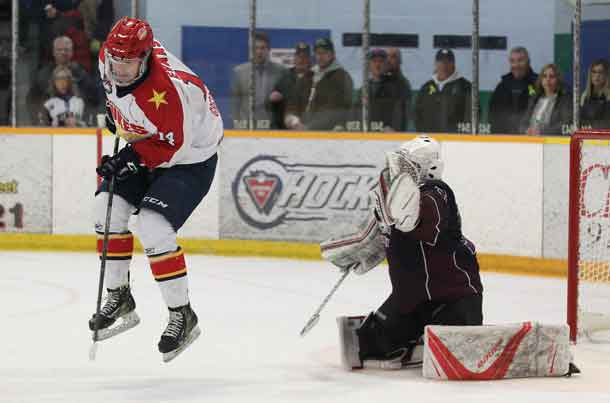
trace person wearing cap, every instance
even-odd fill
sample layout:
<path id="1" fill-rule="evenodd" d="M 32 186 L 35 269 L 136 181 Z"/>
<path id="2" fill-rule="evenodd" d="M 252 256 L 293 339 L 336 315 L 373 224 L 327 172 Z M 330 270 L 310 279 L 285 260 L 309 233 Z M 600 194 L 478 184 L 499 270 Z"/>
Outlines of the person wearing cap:
<path id="1" fill-rule="evenodd" d="M 301 119 L 306 106 L 311 88 L 313 77 L 313 73 L 311 69 L 311 48 L 309 44 L 302 42 L 296 43 L 293 61 L 293 67 L 289 69 L 275 86 L 269 97 L 270 106 L 272 113 L 272 118 L 271 127 L 275 129 L 287 129 L 286 118 L 290 122 L 296 118 Z"/>
<path id="2" fill-rule="evenodd" d="M 344 130 L 352 105 L 353 82 L 351 76 L 336 60 L 333 42 L 327 38 L 320 38 L 315 43 L 314 47 L 317 63 L 313 68 L 313 82 L 311 90 L 308 96 L 308 101 L 302 119 L 293 119 L 287 123 L 288 128 L 302 130 Z"/>
<path id="3" fill-rule="evenodd" d="M 66 66 L 57 66 L 53 72 L 53 76 L 48 91 L 50 97 L 43 103 L 43 108 L 39 114 L 39 120 L 41 125 L 57 127 L 72 127 L 83 126 L 82 117 L 84 113 L 85 105 L 83 100 L 79 95 L 78 89 L 73 83 L 73 77 L 70 69 Z"/>
<path id="4" fill-rule="evenodd" d="M 529 55 L 527 49 L 523 47 L 516 47 L 510 50 L 509 58 L 510 72 L 502 76 L 500 82 L 496 87 L 491 97 L 489 105 L 489 118 L 491 126 L 491 132 L 498 134 L 516 134 L 520 133 L 520 123 L 527 110 L 530 98 L 535 97 L 536 93 L 535 87 L 538 76 L 531 68 Z"/>
<path id="5" fill-rule="evenodd" d="M 368 81 L 369 111 L 369 130 L 374 131 L 406 131 L 408 123 L 407 120 L 408 90 L 395 74 L 390 73 L 387 66 L 388 60 L 388 53 L 383 49 L 372 49 L 368 54 L 370 76 Z M 362 109 L 362 103 L 365 101 L 362 95 L 362 89 L 359 89 L 358 100 L 356 107 L 356 116 L 360 116 Z"/>
<path id="6" fill-rule="evenodd" d="M 270 51 L 270 42 L 269 37 L 264 33 L 258 31 L 255 35 L 255 49 L 253 61 L 255 73 L 255 102 L 254 113 L 255 127 L 264 128 L 270 128 L 271 112 L 269 108 L 268 99 L 274 87 L 286 71 L 285 67 L 278 63 L 273 62 L 269 59 Z M 252 63 L 248 62 L 239 65 L 234 68 L 233 77 L 231 84 L 231 104 L 232 118 L 236 127 L 246 128 L 249 117 L 249 94 Z"/>
<path id="7" fill-rule="evenodd" d="M 416 106 L 416 130 L 420 132 L 453 133 L 460 132 L 459 128 L 465 123 L 469 123 L 471 119 L 471 83 L 460 75 L 455 66 L 455 55 L 450 49 L 441 49 L 436 53 L 435 72 L 431 79 L 424 84 L 419 91 Z"/>

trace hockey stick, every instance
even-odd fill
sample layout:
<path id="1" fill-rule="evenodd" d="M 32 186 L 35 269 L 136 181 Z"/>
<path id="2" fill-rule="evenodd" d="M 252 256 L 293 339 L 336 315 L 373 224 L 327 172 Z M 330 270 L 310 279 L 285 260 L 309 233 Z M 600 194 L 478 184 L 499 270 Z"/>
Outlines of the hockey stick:
<path id="1" fill-rule="evenodd" d="M 347 269 L 342 275 L 331 290 L 329 294 L 325 297 L 321 304 L 300 332 L 300 336 L 303 337 L 317 324 L 320 318 L 320 314 L 321 312 L 342 283 L 347 277 L 356 265 L 356 263 Z"/>
<path id="2" fill-rule="evenodd" d="M 98 337 L 98 333 L 100 322 L 100 315 L 101 303 L 106 265 L 108 245 L 110 220 L 111 220 L 111 212 L 114 193 L 115 176 L 112 176 L 108 186 L 108 200 L 106 212 L 101 261 L 99 281 L 98 282 L 98 290 L 94 328 L 93 333 L 93 341 L 89 353 L 89 358 L 91 361 L 95 360 L 97 349 Z M 117 155 L 119 144 L 119 136 L 116 136 L 114 147 L 114 155 Z"/>

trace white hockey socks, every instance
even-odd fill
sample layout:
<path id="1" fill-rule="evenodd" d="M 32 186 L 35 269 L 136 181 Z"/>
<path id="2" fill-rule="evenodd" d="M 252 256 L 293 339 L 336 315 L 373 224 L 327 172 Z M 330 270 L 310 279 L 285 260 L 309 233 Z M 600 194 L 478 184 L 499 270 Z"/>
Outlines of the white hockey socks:
<path id="1" fill-rule="evenodd" d="M 142 209 L 138 218 L 138 234 L 148 257 L 152 273 L 160 288 L 163 297 L 168 307 L 173 308 L 189 304 L 188 291 L 187 270 L 183 252 L 176 242 L 176 233 L 170 223 L 160 214 L 149 209 Z"/>
<path id="2" fill-rule="evenodd" d="M 104 281 L 105 287 L 109 289 L 115 289 L 129 284 L 129 267 L 131 262 L 133 251 L 133 235 L 129 232 L 117 234 L 109 234 L 106 258 L 106 265 Z M 97 251 L 100 258 L 102 258 L 103 242 L 104 234 L 97 232 Z"/>
<path id="3" fill-rule="evenodd" d="M 105 287 L 109 289 L 115 289 L 129 284 L 129 268 L 132 258 L 134 241 L 132 233 L 128 229 L 128 221 L 135 208 L 119 195 L 114 195 L 110 224 L 108 230 L 109 234 L 107 252 L 107 256 L 104 283 Z M 102 253 L 105 224 L 108 202 L 108 193 L 104 192 L 97 195 L 95 199 L 95 229 L 97 236 L 97 252 L 101 259 Z"/>

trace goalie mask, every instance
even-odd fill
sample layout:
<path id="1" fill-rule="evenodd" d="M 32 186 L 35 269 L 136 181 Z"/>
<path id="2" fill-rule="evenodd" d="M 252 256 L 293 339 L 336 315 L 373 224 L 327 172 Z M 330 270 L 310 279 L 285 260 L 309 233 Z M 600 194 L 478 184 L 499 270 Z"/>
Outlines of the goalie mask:
<path id="1" fill-rule="evenodd" d="M 433 179 L 441 179 L 444 165 L 441 159 L 440 150 L 440 144 L 432 138 L 424 135 L 420 135 L 413 139 L 402 144 L 398 150 L 386 153 L 386 165 L 390 170 L 390 177 L 392 181 L 399 173 L 408 172 L 416 183 L 422 183 L 426 180 Z"/>

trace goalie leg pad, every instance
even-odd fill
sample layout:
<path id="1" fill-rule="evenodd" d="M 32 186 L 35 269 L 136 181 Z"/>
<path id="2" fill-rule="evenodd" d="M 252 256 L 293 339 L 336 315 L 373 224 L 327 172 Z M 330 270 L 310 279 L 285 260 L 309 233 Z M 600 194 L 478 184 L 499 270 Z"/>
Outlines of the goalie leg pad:
<path id="1" fill-rule="evenodd" d="M 359 338 L 356 331 L 361 325 L 365 318 L 364 316 L 354 316 L 356 317 L 341 316 L 336 319 L 339 331 L 339 337 L 341 356 L 341 361 L 344 368 L 348 370 L 363 368 L 363 364 L 360 359 L 359 352 Z"/>
<path id="2" fill-rule="evenodd" d="M 426 378 L 457 380 L 489 380 L 509 378 L 564 376 L 573 373 L 572 357 L 569 345 L 569 327 L 565 325 L 544 325 L 532 322 L 526 322 L 521 324 L 484 326 L 444 326 L 430 325 L 425 328 L 423 374 Z"/>

